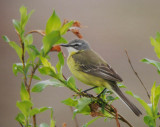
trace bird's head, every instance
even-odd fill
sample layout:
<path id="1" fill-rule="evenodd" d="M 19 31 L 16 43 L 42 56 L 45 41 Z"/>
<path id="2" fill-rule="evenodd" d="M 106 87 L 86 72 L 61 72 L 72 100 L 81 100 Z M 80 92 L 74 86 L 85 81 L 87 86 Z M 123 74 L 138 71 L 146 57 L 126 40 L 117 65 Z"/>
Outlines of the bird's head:
<path id="1" fill-rule="evenodd" d="M 61 44 L 61 46 L 66 47 L 69 53 L 69 54 L 73 54 L 78 52 L 81 51 L 85 50 L 90 49 L 90 48 L 87 42 L 81 39 L 75 39 L 71 41 L 67 44 Z"/>

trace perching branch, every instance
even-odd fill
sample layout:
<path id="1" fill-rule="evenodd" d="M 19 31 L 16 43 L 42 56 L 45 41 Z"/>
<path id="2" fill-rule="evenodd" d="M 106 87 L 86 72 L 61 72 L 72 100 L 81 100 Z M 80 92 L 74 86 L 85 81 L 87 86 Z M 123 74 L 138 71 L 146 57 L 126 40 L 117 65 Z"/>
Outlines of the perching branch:
<path id="1" fill-rule="evenodd" d="M 147 89 L 141 79 L 138 74 L 135 70 L 132 64 L 128 54 L 127 50 L 125 50 L 126 56 L 127 54 L 128 61 L 131 67 L 131 68 L 136 76 L 137 77 L 144 88 L 146 92 L 149 99 L 150 99 L 150 95 Z"/>

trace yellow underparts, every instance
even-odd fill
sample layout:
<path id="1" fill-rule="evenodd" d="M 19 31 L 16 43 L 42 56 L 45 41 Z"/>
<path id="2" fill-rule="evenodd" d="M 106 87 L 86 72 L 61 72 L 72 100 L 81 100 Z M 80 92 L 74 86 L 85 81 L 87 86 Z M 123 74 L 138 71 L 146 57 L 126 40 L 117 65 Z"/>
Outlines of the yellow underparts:
<path id="1" fill-rule="evenodd" d="M 101 78 L 85 73 L 81 71 L 79 71 L 79 66 L 75 64 L 75 62 L 73 58 L 72 59 L 72 55 L 70 55 L 67 60 L 67 64 L 71 72 L 76 78 L 82 82 L 87 85 L 93 86 L 104 87 L 109 88 L 107 89 L 111 90 L 111 88 L 108 82 L 105 80 Z"/>

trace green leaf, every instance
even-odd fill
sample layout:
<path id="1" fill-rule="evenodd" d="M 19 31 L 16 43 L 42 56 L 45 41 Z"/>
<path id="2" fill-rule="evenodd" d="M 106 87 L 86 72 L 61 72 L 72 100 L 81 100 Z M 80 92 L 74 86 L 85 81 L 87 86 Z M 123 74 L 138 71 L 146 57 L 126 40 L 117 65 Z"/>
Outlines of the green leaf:
<path id="1" fill-rule="evenodd" d="M 74 119 L 77 113 L 81 113 L 85 115 L 89 115 L 90 113 L 90 109 L 89 104 L 91 103 L 91 99 L 89 98 L 84 97 L 79 99 L 78 100 L 78 105 L 77 103 L 76 108 L 73 113 L 73 117 Z"/>
<path id="2" fill-rule="evenodd" d="M 16 104 L 16 105 L 19 109 L 24 115 L 26 118 L 29 116 L 29 111 L 30 113 L 31 107 L 34 105 L 30 102 L 32 101 L 28 101 L 24 100 L 26 101 L 20 101 L 22 102 L 18 101 Z"/>
<path id="3" fill-rule="evenodd" d="M 65 85 L 63 83 L 56 79 L 52 78 L 52 79 L 47 80 L 36 83 L 33 87 L 31 91 L 34 92 L 40 92 L 44 90 L 47 86 L 61 87 L 64 87 Z"/>
<path id="4" fill-rule="evenodd" d="M 34 11 L 32 10 L 28 15 L 27 12 L 27 8 L 23 6 L 22 5 L 20 9 L 21 19 L 21 25 L 22 31 L 25 27 L 25 26 L 27 23 L 30 17 Z"/>
<path id="5" fill-rule="evenodd" d="M 20 22 L 14 19 L 13 18 L 12 22 L 14 26 L 14 27 L 18 33 L 21 33 L 21 29 Z"/>
<path id="6" fill-rule="evenodd" d="M 50 127 L 45 123 L 41 123 L 39 127 Z"/>
<path id="7" fill-rule="evenodd" d="M 101 116 L 97 117 L 91 120 L 87 123 L 83 125 L 83 127 L 87 127 L 97 120 L 98 119 L 102 117 L 99 117 Z"/>
<path id="8" fill-rule="evenodd" d="M 28 45 L 27 48 L 30 48 L 36 56 L 40 55 L 40 53 L 36 47 L 34 46 L 36 45 Z"/>
<path id="9" fill-rule="evenodd" d="M 104 89 L 104 87 L 98 87 L 94 89 L 93 89 L 96 94 L 100 94 Z"/>
<path id="10" fill-rule="evenodd" d="M 115 96 L 115 98 L 111 96 L 108 96 L 106 97 L 107 101 L 113 101 L 117 99 Z"/>
<path id="11" fill-rule="evenodd" d="M 49 67 L 52 71 L 56 73 L 56 70 L 55 69 L 47 59 L 43 57 L 40 57 L 42 63 L 44 67 Z"/>
<path id="12" fill-rule="evenodd" d="M 152 60 L 145 58 L 146 59 L 142 59 L 141 61 L 148 64 L 151 64 L 157 68 L 160 75 L 160 62 Z"/>
<path id="13" fill-rule="evenodd" d="M 36 75 L 33 75 L 32 78 L 36 80 L 41 80 L 41 78 Z M 29 79 L 31 76 L 32 75 L 28 75 Z"/>
<path id="14" fill-rule="evenodd" d="M 152 46 L 154 46 L 154 50 L 157 55 L 157 56 L 160 60 L 160 33 L 157 32 L 156 37 L 156 39 L 152 38 L 153 37 L 150 38 Z"/>
<path id="15" fill-rule="evenodd" d="M 25 125 L 25 117 L 22 113 L 18 113 L 18 114 L 15 119 L 23 125 Z"/>
<path id="16" fill-rule="evenodd" d="M 20 94 L 21 100 L 23 101 L 27 100 L 28 102 L 30 99 L 29 94 L 23 82 L 22 82 Z"/>
<path id="17" fill-rule="evenodd" d="M 75 107 L 78 103 L 79 102 L 75 99 L 73 99 L 69 98 L 60 102 L 64 103 L 66 105 Z"/>
<path id="18" fill-rule="evenodd" d="M 68 43 L 68 42 L 65 38 L 61 37 L 55 44 L 57 45 L 63 43 Z"/>
<path id="19" fill-rule="evenodd" d="M 69 77 L 67 80 L 67 85 L 68 87 L 76 92 L 79 92 L 75 84 L 75 81 L 73 77 Z"/>
<path id="20" fill-rule="evenodd" d="M 144 119 L 144 123 L 148 125 L 150 127 L 156 127 L 155 123 L 152 117 L 148 116 L 145 116 Z"/>
<path id="21" fill-rule="evenodd" d="M 18 72 L 23 73 L 23 67 L 22 63 L 15 63 L 17 64 L 13 64 L 12 69 L 15 76 L 17 76 L 17 74 Z"/>
<path id="22" fill-rule="evenodd" d="M 160 85 L 156 87 L 155 92 L 154 104 L 155 108 L 159 106 L 158 105 L 160 98 Z"/>
<path id="23" fill-rule="evenodd" d="M 64 35 L 72 25 L 73 25 L 74 21 L 71 21 L 62 26 L 62 27 L 60 31 L 61 35 Z"/>
<path id="24" fill-rule="evenodd" d="M 60 32 L 58 31 L 53 31 L 51 32 L 45 36 L 44 35 L 42 42 L 43 40 L 43 46 L 44 54 L 47 54 L 50 50 L 54 44 L 57 44 L 55 43 L 59 41 L 60 38 L 61 40 Z"/>
<path id="25" fill-rule="evenodd" d="M 136 98 L 146 111 L 149 116 L 152 116 L 152 112 L 151 109 L 147 103 L 139 97 L 135 95 L 130 91 L 126 91 L 126 93 L 134 97 L 135 98 Z"/>
<path id="26" fill-rule="evenodd" d="M 33 42 L 33 38 L 32 34 L 28 34 L 25 38 L 24 41 L 26 45 L 31 45 Z"/>
<path id="27" fill-rule="evenodd" d="M 50 67 L 42 67 L 38 69 L 40 73 L 44 75 L 48 75 L 53 77 L 57 77 L 56 72 L 55 74 L 55 70 L 54 72 Z"/>
<path id="28" fill-rule="evenodd" d="M 48 19 L 46 26 L 46 34 L 50 33 L 50 32 L 59 30 L 61 27 L 61 23 L 60 19 L 56 13 L 55 10 L 54 10 L 51 17 Z"/>
<path id="29" fill-rule="evenodd" d="M 83 111 L 84 109 L 85 107 L 86 109 L 86 105 L 87 106 L 92 102 L 91 99 L 92 98 L 81 97 L 83 98 L 78 99 L 78 103 L 76 107 L 76 110 L 77 108 L 79 112 Z"/>
<path id="30" fill-rule="evenodd" d="M 30 113 L 30 116 L 34 116 L 33 115 L 41 113 L 49 109 L 52 109 L 49 107 L 44 107 L 40 108 L 39 109 L 37 108 L 33 108 Z"/>
<path id="31" fill-rule="evenodd" d="M 21 61 L 22 58 L 22 50 L 15 42 L 11 41 L 8 42 L 11 47 L 15 50 L 19 57 Z"/>
<path id="32" fill-rule="evenodd" d="M 53 109 L 51 107 L 50 111 L 51 109 L 51 118 L 50 123 L 50 127 L 55 127 L 55 122 L 53 118 Z"/>
<path id="33" fill-rule="evenodd" d="M 64 65 L 64 60 L 63 53 L 61 52 L 59 52 L 58 55 L 59 60 L 56 66 L 58 73 L 60 73 L 62 76 L 62 68 Z"/>
<path id="34" fill-rule="evenodd" d="M 7 36 L 3 35 L 2 37 L 4 41 L 9 42 L 10 42 L 9 38 Z"/>
<path id="35" fill-rule="evenodd" d="M 126 86 L 124 85 L 125 84 L 119 83 L 117 84 L 119 88 L 126 88 Z"/>

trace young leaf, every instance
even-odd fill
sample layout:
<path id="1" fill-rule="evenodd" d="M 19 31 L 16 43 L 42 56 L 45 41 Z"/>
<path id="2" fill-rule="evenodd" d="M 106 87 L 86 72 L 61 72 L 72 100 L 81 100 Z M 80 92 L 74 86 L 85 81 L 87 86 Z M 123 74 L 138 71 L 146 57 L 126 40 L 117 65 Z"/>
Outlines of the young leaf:
<path id="1" fill-rule="evenodd" d="M 73 25 L 74 21 L 71 21 L 63 25 L 60 31 L 61 35 L 64 35 L 72 25 Z"/>
<path id="2" fill-rule="evenodd" d="M 147 103 L 139 97 L 135 95 L 130 91 L 126 91 L 126 93 L 132 96 L 138 100 L 139 102 L 144 108 L 149 116 L 152 116 L 152 112 L 151 109 Z"/>
<path id="3" fill-rule="evenodd" d="M 83 125 L 83 127 L 87 127 L 97 120 L 98 119 L 102 117 L 99 117 L 101 116 L 97 117 L 91 120 L 87 123 Z"/>
<path id="4" fill-rule="evenodd" d="M 19 109 L 24 115 L 26 118 L 29 116 L 29 111 L 30 113 L 31 107 L 34 105 L 30 102 L 32 101 L 20 101 L 22 102 L 18 101 L 16 104 L 16 105 Z"/>
<path id="5" fill-rule="evenodd" d="M 18 55 L 21 61 L 22 57 L 21 59 L 22 55 L 22 50 L 15 42 L 11 41 L 6 37 L 8 36 L 3 36 L 3 39 L 7 42 L 8 42 L 11 47 L 15 50 Z"/>
<path id="6" fill-rule="evenodd" d="M 41 123 L 39 127 L 50 127 L 45 123 Z"/>
<path id="7" fill-rule="evenodd" d="M 18 33 L 21 33 L 21 29 L 20 22 L 14 19 L 12 21 L 14 27 Z"/>
<path id="8" fill-rule="evenodd" d="M 160 62 L 159 62 L 145 58 L 146 59 L 142 59 L 141 61 L 148 64 L 151 64 L 157 68 L 160 75 Z"/>
<path id="9" fill-rule="evenodd" d="M 44 67 L 49 67 L 52 71 L 56 73 L 56 70 L 55 69 L 47 59 L 43 57 L 40 57 L 42 63 Z"/>
<path id="10" fill-rule="evenodd" d="M 152 46 L 154 46 L 154 50 L 157 55 L 157 56 L 160 60 L 160 47 L 159 49 L 160 45 L 160 33 L 157 33 L 156 35 L 156 39 L 152 38 L 153 37 L 150 38 Z"/>
<path id="11" fill-rule="evenodd" d="M 22 101 L 26 101 L 24 100 L 29 101 L 30 100 L 29 93 L 27 91 L 25 86 L 23 82 L 22 83 L 21 87 L 20 96 Z"/>
<path id="12" fill-rule="evenodd" d="M 78 105 L 77 103 L 76 108 L 73 113 L 73 117 L 74 119 L 77 113 L 81 113 L 85 115 L 89 115 L 90 113 L 90 109 L 89 104 L 91 103 L 91 99 L 89 98 L 84 97 L 79 99 L 78 100 Z"/>
<path id="13" fill-rule="evenodd" d="M 51 107 L 50 111 L 51 109 L 51 118 L 50 123 L 50 127 L 55 127 L 55 122 L 53 118 L 53 109 Z"/>
<path id="14" fill-rule="evenodd" d="M 51 17 L 48 19 L 46 26 L 46 34 L 50 33 L 50 32 L 59 30 L 61 27 L 61 23 L 60 19 L 56 13 L 55 10 L 54 10 Z"/>
<path id="15" fill-rule="evenodd" d="M 65 38 L 61 37 L 58 41 L 57 43 L 56 41 L 56 45 L 63 43 L 68 43 L 68 42 Z"/>
<path id="16" fill-rule="evenodd" d="M 15 63 L 17 64 L 13 64 L 12 69 L 15 76 L 17 76 L 17 74 L 18 72 L 23 73 L 23 67 L 22 63 Z"/>
<path id="17" fill-rule="evenodd" d="M 18 114 L 15 119 L 20 123 L 23 125 L 25 125 L 25 117 L 22 113 L 18 113 Z"/>
<path id="18" fill-rule="evenodd" d="M 91 102 L 91 98 L 81 97 L 83 98 L 78 99 L 78 103 L 76 107 L 76 110 L 77 108 L 79 112 L 83 111 L 84 109 L 84 107 L 85 109 L 87 105 L 88 106 Z"/>
<path id="19" fill-rule="evenodd" d="M 44 90 L 47 86 L 61 87 L 62 87 L 66 86 L 58 80 L 53 78 L 52 79 L 39 82 L 34 85 L 31 91 L 34 92 L 40 92 Z"/>
<path id="20" fill-rule="evenodd" d="M 58 31 L 53 31 L 51 32 L 45 36 L 44 35 L 42 42 L 43 40 L 43 46 L 44 54 L 47 54 L 50 50 L 55 43 L 56 45 L 56 41 L 57 43 L 61 37 L 60 34 L 60 32 Z"/>
<path id="21" fill-rule="evenodd" d="M 39 109 L 37 108 L 33 108 L 30 112 L 30 116 L 34 116 L 33 115 L 41 113 L 49 109 L 52 109 L 49 107 L 44 107 L 40 108 Z"/>
<path id="22" fill-rule="evenodd" d="M 56 71 L 52 71 L 54 70 L 49 67 L 42 67 L 38 69 L 40 73 L 44 75 L 48 75 L 53 77 L 57 77 L 56 73 L 54 72 Z"/>
<path id="23" fill-rule="evenodd" d="M 73 90 L 77 92 L 79 92 L 75 84 L 75 81 L 73 77 L 69 77 L 67 80 L 67 86 Z"/>
<path id="24" fill-rule="evenodd" d="M 144 119 L 144 123 L 148 125 L 150 127 L 156 127 L 154 120 L 151 116 L 145 116 Z"/>
<path id="25" fill-rule="evenodd" d="M 66 105 L 75 107 L 78 103 L 79 102 L 75 99 L 73 99 L 69 98 L 60 102 L 64 103 Z"/>
<path id="26" fill-rule="evenodd" d="M 56 66 L 58 73 L 62 74 L 62 68 L 64 65 L 64 60 L 63 53 L 61 52 L 59 52 L 58 55 L 59 60 Z"/>
<path id="27" fill-rule="evenodd" d="M 22 30 L 24 30 L 25 26 L 27 23 L 30 17 L 34 11 L 32 10 L 28 15 L 27 12 L 27 8 L 23 6 L 22 5 L 20 9 L 21 19 L 21 26 Z"/>
<path id="28" fill-rule="evenodd" d="M 40 53 L 36 47 L 34 46 L 36 45 L 28 45 L 27 48 L 30 48 L 36 56 L 40 55 Z"/>
<path id="29" fill-rule="evenodd" d="M 41 78 L 36 75 L 33 75 L 32 78 L 36 80 L 41 80 Z M 28 77 L 31 77 L 31 75 L 28 75 Z"/>
<path id="30" fill-rule="evenodd" d="M 33 38 L 32 34 L 28 34 L 25 38 L 24 41 L 27 46 L 32 44 L 33 42 Z"/>
<path id="31" fill-rule="evenodd" d="M 9 42 L 10 42 L 9 38 L 7 36 L 3 35 L 2 37 L 4 41 Z"/>

